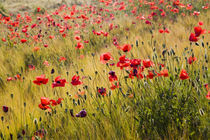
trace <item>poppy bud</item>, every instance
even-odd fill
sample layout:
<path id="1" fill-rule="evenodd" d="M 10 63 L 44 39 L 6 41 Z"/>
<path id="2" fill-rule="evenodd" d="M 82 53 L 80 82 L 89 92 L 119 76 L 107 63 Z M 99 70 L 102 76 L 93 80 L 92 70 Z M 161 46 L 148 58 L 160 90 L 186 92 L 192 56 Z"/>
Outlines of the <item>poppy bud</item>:
<path id="1" fill-rule="evenodd" d="M 12 140 L 13 138 L 13 134 L 10 133 L 10 139 Z"/>
<path id="2" fill-rule="evenodd" d="M 138 40 L 136 40 L 136 45 L 138 48 Z"/>
<path id="3" fill-rule="evenodd" d="M 52 75 L 55 71 L 53 68 L 51 71 L 51 73 Z"/>
<path id="4" fill-rule="evenodd" d="M 4 117 L 2 115 L 1 117 L 2 123 L 4 121 Z"/>
<path id="5" fill-rule="evenodd" d="M 13 100 L 14 95 L 12 94 L 10 95 Z"/>
<path id="6" fill-rule="evenodd" d="M 76 117 L 82 117 L 80 118 L 85 117 L 87 116 L 87 113 L 84 109 L 81 111 L 77 114 L 76 113 Z"/>
<path id="7" fill-rule="evenodd" d="M 5 113 L 9 112 L 8 111 L 8 107 L 7 106 L 3 106 L 2 108 Z"/>
<path id="8" fill-rule="evenodd" d="M 25 135 L 26 131 L 25 133 L 25 130 L 22 130 L 22 135 Z"/>
<path id="9" fill-rule="evenodd" d="M 72 117 L 74 117 L 73 113 L 73 109 L 70 109 L 70 113 Z"/>

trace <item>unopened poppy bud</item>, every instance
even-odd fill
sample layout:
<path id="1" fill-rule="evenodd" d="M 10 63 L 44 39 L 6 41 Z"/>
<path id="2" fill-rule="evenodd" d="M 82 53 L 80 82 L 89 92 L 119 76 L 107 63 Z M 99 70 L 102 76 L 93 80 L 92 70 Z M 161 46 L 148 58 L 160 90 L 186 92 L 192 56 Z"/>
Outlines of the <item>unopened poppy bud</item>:
<path id="1" fill-rule="evenodd" d="M 7 106 L 3 106 L 2 108 L 5 113 L 9 112 L 8 111 L 8 107 Z"/>
<path id="2" fill-rule="evenodd" d="M 2 115 L 1 117 L 2 123 L 4 121 L 4 117 Z"/>

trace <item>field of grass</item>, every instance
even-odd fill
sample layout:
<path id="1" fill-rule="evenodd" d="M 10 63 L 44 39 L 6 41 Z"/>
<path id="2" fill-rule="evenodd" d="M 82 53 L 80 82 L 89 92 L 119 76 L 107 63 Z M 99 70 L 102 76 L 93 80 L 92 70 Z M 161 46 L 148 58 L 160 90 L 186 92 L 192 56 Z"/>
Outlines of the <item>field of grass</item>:
<path id="1" fill-rule="evenodd" d="M 94 0 L 90 1 L 32 0 L 1 0 L 0 7 L 0 51 L 0 118 L 0 139 L 53 139 L 57 140 L 76 139 L 120 139 L 201 139 L 209 139 L 209 133 L 210 121 L 209 106 L 210 92 L 208 88 L 209 78 L 209 37 L 210 13 L 207 0 L 180 1 L 176 0 L 155 0 L 151 2 L 144 0 Z"/>

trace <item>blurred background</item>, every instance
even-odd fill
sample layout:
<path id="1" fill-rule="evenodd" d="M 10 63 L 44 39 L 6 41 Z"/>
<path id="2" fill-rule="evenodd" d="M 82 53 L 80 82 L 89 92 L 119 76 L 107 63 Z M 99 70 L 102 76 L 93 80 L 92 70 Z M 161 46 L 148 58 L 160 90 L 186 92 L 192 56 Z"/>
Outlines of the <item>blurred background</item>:
<path id="1" fill-rule="evenodd" d="M 77 5 L 86 4 L 90 4 L 90 0 L 0 0 L 0 12 L 1 14 L 16 13 L 32 12 L 38 7 L 42 8 L 43 9 L 48 10 L 48 11 L 52 9 L 52 10 L 57 8 L 62 5 L 67 5 L 67 6 L 76 4 Z"/>

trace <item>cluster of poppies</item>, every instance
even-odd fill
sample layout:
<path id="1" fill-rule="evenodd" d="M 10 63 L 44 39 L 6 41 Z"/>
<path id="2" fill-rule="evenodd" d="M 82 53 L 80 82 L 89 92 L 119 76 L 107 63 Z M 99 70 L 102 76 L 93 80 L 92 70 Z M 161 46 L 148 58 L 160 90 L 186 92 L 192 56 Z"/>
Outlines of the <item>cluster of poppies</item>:
<path id="1" fill-rule="evenodd" d="M 21 80 L 21 76 L 22 75 L 18 74 L 13 77 L 9 77 L 8 76 L 7 81 L 12 81 Z"/>
<path id="2" fill-rule="evenodd" d="M 191 33 L 189 39 L 191 42 L 197 42 L 199 40 L 199 36 L 205 33 L 206 31 L 204 28 L 203 30 L 201 26 L 203 25 L 203 22 L 199 22 L 199 24 L 198 22 L 199 26 L 194 27 L 194 33 Z"/>
<path id="3" fill-rule="evenodd" d="M 58 100 L 51 100 L 53 99 L 49 100 L 51 99 L 45 97 L 41 97 L 41 103 L 39 104 L 39 108 L 43 110 L 51 110 L 51 107 L 49 106 L 55 106 L 61 104 L 61 102 L 63 99 L 62 98 L 58 98 Z"/>
<path id="4" fill-rule="evenodd" d="M 125 57 L 127 56 L 123 55 L 119 57 L 119 61 L 117 63 L 117 67 L 120 67 L 121 71 L 124 68 L 126 68 L 126 70 L 130 70 L 130 72 L 129 76 L 132 80 L 135 77 L 139 78 L 137 79 L 142 79 L 145 77 L 149 79 L 153 79 L 156 76 L 161 77 L 159 76 L 167 77 L 169 76 L 168 71 L 168 69 L 164 69 L 164 64 L 157 64 L 160 65 L 162 69 L 163 68 L 160 72 L 157 72 L 154 70 L 149 69 L 155 65 L 150 59 L 146 59 L 142 61 L 141 59 L 130 59 Z M 111 54 L 109 53 L 105 53 L 101 55 L 100 60 L 103 63 L 108 63 L 112 58 Z M 180 73 L 180 79 L 183 80 L 188 79 L 189 77 L 188 73 L 183 68 Z M 117 77 L 114 72 L 111 71 L 109 74 L 110 75 L 109 78 L 110 82 L 117 81 Z M 188 63 L 191 64 L 192 64 L 192 62 L 196 61 L 196 57 L 192 57 L 192 56 L 188 58 Z M 148 74 L 145 76 L 143 73 L 146 67 L 147 68 L 148 68 Z"/>
<path id="5" fill-rule="evenodd" d="M 49 110 L 52 108 L 49 105 L 55 106 L 59 104 L 60 104 L 63 99 L 61 98 L 60 97 L 57 101 L 55 100 L 49 100 L 49 98 L 43 97 L 41 99 L 41 104 L 39 104 L 39 107 L 44 110 L 48 109 Z M 61 79 L 61 76 L 57 76 L 59 77 L 56 77 L 52 84 L 52 88 L 59 87 L 65 87 L 66 82 L 67 83 L 66 79 Z M 47 84 L 49 80 L 49 79 L 44 76 L 46 75 L 40 75 L 42 76 L 38 76 L 37 75 L 36 80 L 33 81 L 34 84 L 38 85 Z M 83 83 L 78 79 L 81 77 L 74 75 L 72 78 L 71 84 L 74 86 L 80 85 Z"/>
<path id="6" fill-rule="evenodd" d="M 139 20 L 148 25 L 156 24 L 151 21 L 156 17 L 159 16 L 164 19 L 167 15 L 166 12 L 171 12 L 174 14 L 180 14 L 180 9 L 190 11 L 194 8 L 192 4 L 183 4 L 178 0 L 174 0 L 172 4 L 169 3 L 163 0 L 159 0 L 158 2 L 139 1 L 139 7 L 136 7 L 133 0 L 129 0 L 129 2 L 121 2 L 109 0 L 102 0 L 98 2 L 105 6 L 99 9 L 95 6 L 89 5 L 82 6 L 82 9 L 78 10 L 76 4 L 68 8 L 65 4 L 58 9 L 49 14 L 48 13 L 42 14 L 41 13 L 42 8 L 38 7 L 36 12 L 38 13 L 35 20 L 28 14 L 23 15 L 17 14 L 15 18 L 0 16 L 0 23 L 6 27 L 5 30 L 9 30 L 9 32 L 5 31 L 6 36 L 1 39 L 2 43 L 9 41 L 15 44 L 19 43 L 26 44 L 30 43 L 35 45 L 40 42 L 43 44 L 44 48 L 48 48 L 48 40 L 56 39 L 59 34 L 64 38 L 67 38 L 69 32 L 73 29 L 75 42 L 76 42 L 75 49 L 83 49 L 85 45 L 89 43 L 89 40 L 84 38 L 82 33 L 86 34 L 88 32 L 85 28 L 89 25 L 98 25 L 99 29 L 92 30 L 93 35 L 108 37 L 112 30 L 116 29 L 120 26 L 109 23 L 107 30 L 102 30 L 104 22 L 110 22 L 114 20 L 116 12 L 121 11 L 125 11 L 125 17 L 128 17 L 128 7 L 132 7 L 129 14 L 132 16 L 136 17 L 136 21 L 132 21 L 132 24 L 136 24 Z M 149 59 L 142 60 L 140 59 L 132 59 L 126 58 L 126 55 L 121 55 L 116 65 L 122 70 L 124 69 L 129 73 L 128 78 L 134 79 L 135 76 L 138 80 L 143 78 L 152 79 L 155 77 L 168 77 L 169 75 L 168 69 L 165 68 L 164 64 L 157 64 L 162 67 L 158 73 L 154 68 L 155 64 Z M 206 30 L 202 28 L 203 22 L 199 22 L 198 26 L 194 27 L 194 33 L 191 33 L 189 39 L 192 42 L 197 42 L 200 36 L 206 32 Z M 61 103 L 62 99 L 54 100 L 50 100 L 46 97 L 42 97 L 41 100 L 40 108 L 45 110 L 50 109 L 50 105 L 54 106 Z M 108 79 L 111 85 L 110 89 L 113 90 L 119 87 L 118 77 L 114 71 L 110 71 Z M 100 59 L 101 63 L 115 66 L 114 59 L 111 54 L 109 52 L 101 54 Z M 125 53 L 130 52 L 132 48 L 131 44 L 120 45 L 116 37 L 113 37 L 113 43 L 117 48 Z M 64 87 L 68 82 L 60 76 L 57 76 L 52 83 L 52 88 L 59 87 Z M 33 83 L 37 85 L 46 85 L 50 80 L 44 75 L 37 76 Z M 137 12 L 143 5 L 147 5 L 151 11 L 147 16 Z M 70 83 L 74 86 L 83 84 L 78 75 L 74 75 Z M 181 69 L 179 77 L 182 80 L 189 79 L 189 75 L 185 69 Z M 18 74 L 13 77 L 8 77 L 7 81 L 21 80 L 21 75 Z M 159 33 L 170 33 L 169 29 L 160 25 Z M 107 89 L 102 87 L 97 89 L 99 94 L 105 96 Z M 190 65 L 198 59 L 194 56 L 190 56 L 187 61 Z M 199 16 L 200 12 L 198 11 L 193 11 L 190 15 Z M 55 34 L 48 33 L 49 28 L 55 28 Z M 35 66 L 32 64 L 28 66 L 30 70 L 35 70 Z M 66 61 L 66 57 L 60 56 L 59 61 Z M 3 111 L 7 112 L 9 107 L 3 106 Z M 35 46 L 32 51 L 37 51 L 41 48 Z M 204 9 L 208 9 L 208 4 L 201 7 Z M 49 66 L 48 60 L 42 64 Z M 181 13 L 182 16 L 186 16 L 185 13 Z M 129 31 L 129 27 L 124 30 Z M 80 117 L 85 115 L 76 115 Z M 84 29 L 84 31 L 78 30 L 80 29 Z M 55 19 L 54 16 L 58 16 Z M 33 34 L 37 31 L 37 34 Z M 84 112 L 79 114 L 85 114 Z"/>
<path id="7" fill-rule="evenodd" d="M 61 76 L 57 76 L 54 80 L 52 84 L 52 88 L 57 87 L 65 87 L 66 82 L 67 83 L 66 79 L 61 79 Z M 37 75 L 36 80 L 33 81 L 34 84 L 38 85 L 47 84 L 49 79 L 44 77 L 46 76 L 44 75 L 40 75 L 42 76 L 38 76 Z M 83 83 L 78 79 L 81 77 L 74 75 L 72 78 L 71 84 L 74 86 L 80 85 Z"/>
<path id="8" fill-rule="evenodd" d="M 86 28 L 90 25 L 99 25 L 99 29 L 94 29 L 92 32 L 94 35 L 107 37 L 113 29 L 118 28 L 118 25 L 114 25 L 113 23 L 109 23 L 108 30 L 102 30 L 103 23 L 108 22 L 115 20 L 115 16 L 119 11 L 125 15 L 125 17 L 131 16 L 135 17 L 136 21 L 132 21 L 132 24 L 136 24 L 139 20 L 148 25 L 152 25 L 154 23 L 152 21 L 158 17 L 164 18 L 169 15 L 165 13 L 181 14 L 182 16 L 186 16 L 184 10 L 190 11 L 190 15 L 199 16 L 200 12 L 198 11 L 192 11 L 194 8 L 192 4 L 185 4 L 178 0 L 175 0 L 171 3 L 167 1 L 161 0 L 152 2 L 139 0 L 138 3 L 139 6 L 136 6 L 136 2 L 132 0 L 129 0 L 129 2 L 124 2 L 108 0 L 97 1 L 104 7 L 102 8 L 98 8 L 93 5 L 82 5 L 80 10 L 78 6 L 74 5 L 70 7 L 63 5 L 51 13 L 41 13 L 42 9 L 38 6 L 35 20 L 32 16 L 27 13 L 25 15 L 17 14 L 15 18 L 9 17 L 5 17 L 0 14 L 0 23 L 2 23 L 9 32 L 5 31 L 5 36 L 0 39 L 4 42 L 10 41 L 15 44 L 21 43 L 26 44 L 36 44 L 40 41 L 46 49 L 49 43 L 48 39 L 52 40 L 60 36 L 64 38 L 68 37 L 70 31 L 74 30 L 75 38 L 76 42 L 75 49 L 84 49 L 84 43 L 89 43 L 89 41 L 84 38 L 81 38 L 83 32 L 85 35 L 87 32 Z M 196 29 L 196 34 L 192 33 L 190 36 L 190 40 L 196 42 L 200 33 L 200 24 Z M 151 12 L 145 13 L 139 13 L 141 7 L 148 6 Z M 169 33 L 169 29 L 165 28 L 158 31 L 161 33 Z M 55 33 L 48 32 L 48 28 L 54 28 L 56 32 Z M 207 2 L 202 8 L 206 11 L 209 7 Z M 32 49 L 36 51 L 40 50 L 39 46 Z M 129 49 L 129 46 L 125 46 L 125 51 Z M 84 31 L 78 30 L 80 29 L 84 29 Z M 117 44 L 117 41 L 112 42 Z M 45 32 L 45 26 L 47 30 Z M 71 23 L 75 23 L 72 25 Z"/>

